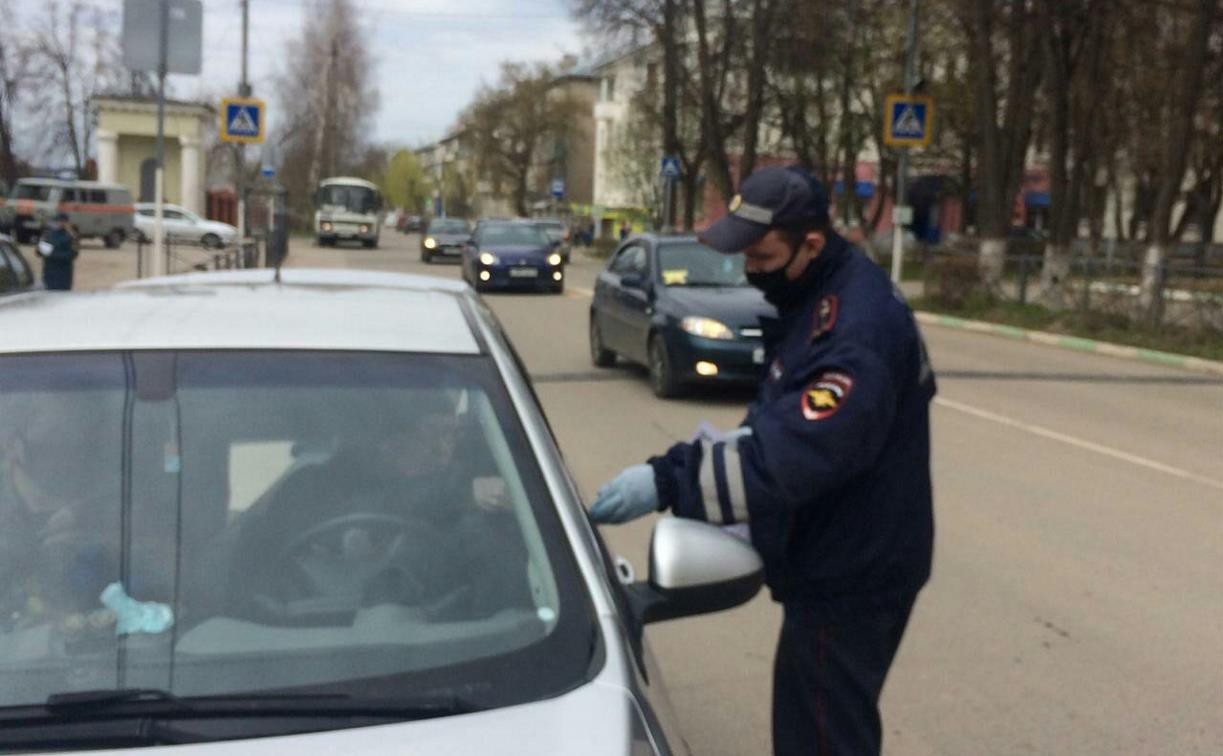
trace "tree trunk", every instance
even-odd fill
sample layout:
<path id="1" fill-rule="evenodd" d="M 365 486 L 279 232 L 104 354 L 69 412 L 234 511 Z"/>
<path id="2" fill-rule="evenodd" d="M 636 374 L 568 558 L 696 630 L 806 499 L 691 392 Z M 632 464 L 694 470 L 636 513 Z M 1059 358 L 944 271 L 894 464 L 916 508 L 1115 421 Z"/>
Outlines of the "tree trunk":
<path id="1" fill-rule="evenodd" d="M 752 31 L 751 54 L 747 75 L 747 86 L 748 100 L 743 127 L 743 150 L 739 164 L 739 178 L 740 184 L 754 169 L 756 164 L 760 124 L 764 110 L 766 67 L 769 61 L 770 39 L 774 6 L 773 0 L 752 0 Z"/>
<path id="2" fill-rule="evenodd" d="M 1000 291 L 1005 261 L 1006 241 L 1005 237 L 995 237 L 983 236 L 980 240 L 980 254 L 979 265 L 982 279 L 990 293 L 996 296 Z"/>
<path id="3" fill-rule="evenodd" d="M 705 0 L 692 0 L 693 13 L 697 34 L 700 100 L 701 104 L 703 141 L 706 146 L 710 177 L 725 200 L 729 201 L 735 194 L 726 149 L 726 137 L 723 131 L 719 110 L 718 88 L 709 45 Z M 722 44 L 729 44 L 729 40 L 724 40 Z"/>
<path id="4" fill-rule="evenodd" d="M 664 153 L 669 156 L 680 157 L 681 145 L 678 129 L 679 87 L 678 18 L 677 0 L 663 0 L 663 22 L 661 30 L 663 55 L 663 90 L 662 139 Z M 673 197 L 669 209 L 670 217 L 664 219 L 663 224 L 668 227 L 674 227 L 677 213 L 676 204 Z"/>
<path id="5" fill-rule="evenodd" d="M 1070 244 L 1064 242 L 1050 240 L 1045 246 L 1040 279 L 1040 299 L 1045 305 L 1055 309 L 1061 309 L 1069 305 Z"/>
<path id="6" fill-rule="evenodd" d="M 697 171 L 693 170 L 686 173 L 681 179 L 683 186 L 684 212 L 684 229 L 688 231 L 693 230 L 695 223 L 697 180 Z"/>
<path id="7" fill-rule="evenodd" d="M 1150 325 L 1161 323 L 1163 312 L 1163 266 L 1170 248 L 1172 211 L 1183 182 L 1188 159 L 1189 144 L 1195 117 L 1201 97 L 1209 43 L 1217 11 L 1218 0 L 1198 0 L 1198 10 L 1186 48 L 1186 68 L 1179 79 L 1182 87 L 1173 103 L 1173 122 L 1165 141 L 1160 183 L 1151 220 L 1150 240 L 1143 267 L 1139 299 L 1139 315 Z"/>

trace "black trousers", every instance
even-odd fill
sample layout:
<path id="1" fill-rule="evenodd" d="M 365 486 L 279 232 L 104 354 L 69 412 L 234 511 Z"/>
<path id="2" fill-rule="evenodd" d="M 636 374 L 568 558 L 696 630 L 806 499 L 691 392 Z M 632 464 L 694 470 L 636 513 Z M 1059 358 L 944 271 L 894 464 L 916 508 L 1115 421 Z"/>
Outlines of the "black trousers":
<path id="1" fill-rule="evenodd" d="M 46 290 L 71 290 L 73 286 L 73 261 L 44 260 L 43 267 L 43 282 Z"/>
<path id="2" fill-rule="evenodd" d="M 886 676 L 907 625 L 913 602 L 911 598 L 891 606 L 834 615 L 807 607 L 787 605 L 775 659 L 772 727 L 775 756 L 824 756 L 831 755 L 865 756 L 880 753 L 882 736 L 878 700 Z"/>

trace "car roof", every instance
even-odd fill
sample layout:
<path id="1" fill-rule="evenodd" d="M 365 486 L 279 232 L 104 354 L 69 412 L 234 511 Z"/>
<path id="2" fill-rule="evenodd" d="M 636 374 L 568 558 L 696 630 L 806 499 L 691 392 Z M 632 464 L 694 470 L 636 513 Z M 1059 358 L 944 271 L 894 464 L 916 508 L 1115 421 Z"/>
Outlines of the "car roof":
<path id="1" fill-rule="evenodd" d="M 374 190 L 378 189 L 377 185 L 367 180 L 355 177 L 330 177 L 320 181 L 318 186 L 347 185 L 355 185 Z"/>
<path id="2" fill-rule="evenodd" d="M 166 276 L 131 282 L 96 292 L 22 294 L 0 300 L 0 353 L 164 349 L 214 349 L 379 351 L 472 354 L 482 351 L 461 299 L 468 290 L 464 283 L 426 276 L 361 271 L 284 269 L 278 284 L 271 269 Z"/>
<path id="3" fill-rule="evenodd" d="M 115 190 L 126 190 L 125 186 L 109 183 L 94 181 L 35 177 L 19 178 L 15 185 L 32 185 L 68 188 L 85 188 Z"/>

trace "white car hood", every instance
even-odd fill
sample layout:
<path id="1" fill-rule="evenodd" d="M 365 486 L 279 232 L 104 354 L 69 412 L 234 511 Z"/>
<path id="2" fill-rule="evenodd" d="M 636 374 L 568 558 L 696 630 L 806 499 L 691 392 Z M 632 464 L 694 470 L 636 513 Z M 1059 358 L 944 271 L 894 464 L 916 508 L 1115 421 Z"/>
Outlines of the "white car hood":
<path id="1" fill-rule="evenodd" d="M 478 713 L 399 724 L 371 726 L 324 732 L 189 745 L 145 747 L 132 751 L 93 751 L 106 754 L 137 753 L 141 756 L 191 756 L 260 755 L 330 756 L 334 754 L 377 756 L 385 754 L 480 754 L 484 756 L 520 756 L 527 753 L 537 756 L 629 756 L 654 754 L 634 700 L 623 688 L 596 681 L 554 699 Z"/>

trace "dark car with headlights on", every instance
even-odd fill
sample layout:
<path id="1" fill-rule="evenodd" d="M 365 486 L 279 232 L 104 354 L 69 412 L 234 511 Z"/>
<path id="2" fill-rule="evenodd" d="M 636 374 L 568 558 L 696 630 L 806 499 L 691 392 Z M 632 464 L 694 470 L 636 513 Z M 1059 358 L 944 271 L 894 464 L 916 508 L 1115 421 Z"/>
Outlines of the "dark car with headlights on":
<path id="1" fill-rule="evenodd" d="M 763 372 L 764 350 L 760 318 L 775 316 L 775 311 L 759 291 L 747 283 L 742 255 L 723 255 L 699 243 L 694 236 L 648 234 L 632 238 L 619 247 L 597 279 L 590 312 L 589 329 L 591 360 L 598 367 L 611 367 L 618 356 L 648 366 L 653 391 L 660 397 L 674 397 L 697 383 L 748 384 L 758 381 Z"/>
<path id="2" fill-rule="evenodd" d="M 428 225 L 421 241 L 421 261 L 430 263 L 439 258 L 447 258 L 460 259 L 464 248 L 471 239 L 471 230 L 466 220 L 458 218 L 434 218 Z"/>
<path id="3" fill-rule="evenodd" d="M 527 221 L 481 221 L 477 226 L 471 241 L 464 250 L 462 261 L 464 279 L 478 291 L 494 289 L 522 289 L 543 290 L 559 293 L 564 289 L 564 261 L 547 236 L 534 223 Z"/>

